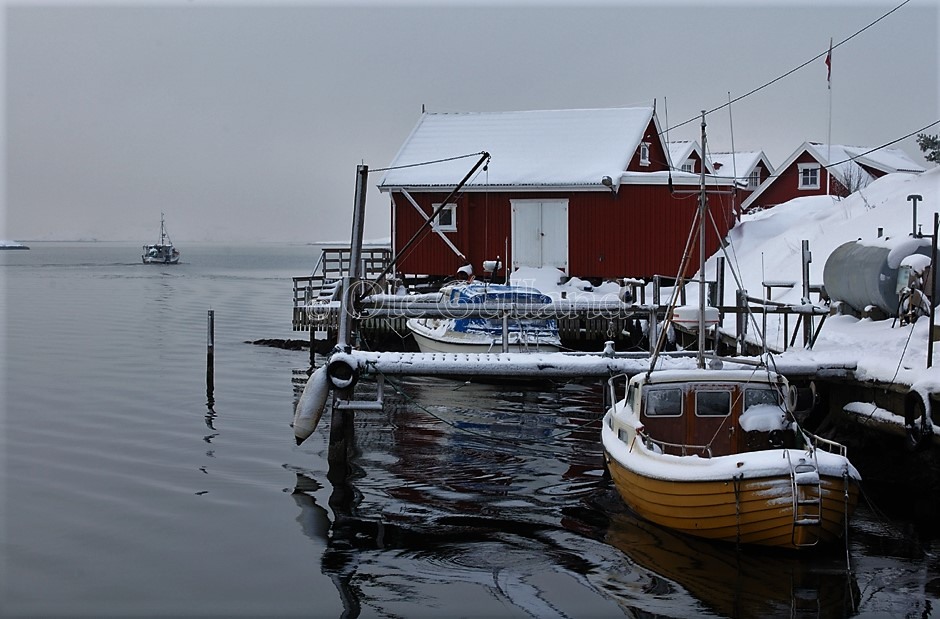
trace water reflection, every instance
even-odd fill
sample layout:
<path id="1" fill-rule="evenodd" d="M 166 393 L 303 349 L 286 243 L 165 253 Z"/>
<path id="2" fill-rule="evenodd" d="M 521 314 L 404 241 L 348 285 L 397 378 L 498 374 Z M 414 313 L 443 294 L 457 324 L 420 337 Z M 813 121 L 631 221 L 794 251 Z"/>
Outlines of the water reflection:
<path id="1" fill-rule="evenodd" d="M 844 552 L 840 549 L 825 549 L 806 555 L 709 542 L 671 532 L 637 518 L 627 511 L 612 515 L 604 540 L 624 552 L 636 564 L 658 575 L 662 580 L 658 587 L 664 590 L 674 587 L 681 587 L 696 598 L 707 609 L 722 616 L 737 617 L 844 617 L 853 615 L 857 611 L 860 594 L 856 579 L 846 565 Z"/>
<path id="2" fill-rule="evenodd" d="M 597 437 L 597 395 L 590 387 L 573 385 L 538 393 L 502 386 L 457 385 L 436 381 L 412 381 L 404 399 L 387 398 L 385 410 L 356 413 L 356 453 L 346 466 L 332 466 L 326 477 L 331 488 L 327 508 L 316 504 L 323 473 L 298 471 L 292 496 L 301 510 L 298 520 L 305 535 L 325 548 L 320 568 L 333 581 L 348 618 L 368 614 L 403 616 L 471 614 L 478 616 L 561 617 L 621 616 L 842 617 L 858 613 L 859 587 L 846 564 L 845 549 L 799 555 L 729 546 L 677 535 L 632 517 L 604 475 Z"/>

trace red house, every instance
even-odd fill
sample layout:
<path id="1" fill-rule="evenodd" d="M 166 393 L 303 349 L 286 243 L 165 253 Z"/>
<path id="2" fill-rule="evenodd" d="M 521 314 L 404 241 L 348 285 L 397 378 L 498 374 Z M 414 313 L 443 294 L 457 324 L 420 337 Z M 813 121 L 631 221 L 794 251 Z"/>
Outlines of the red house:
<path id="1" fill-rule="evenodd" d="M 668 143 L 671 163 L 673 169 L 685 172 L 694 173 L 700 173 L 703 159 L 701 155 L 701 151 L 697 142 L 691 141 L 673 141 Z M 711 174 L 713 170 L 710 162 L 706 158 L 705 162 L 706 168 L 706 173 Z"/>
<path id="2" fill-rule="evenodd" d="M 740 205 L 765 181 L 773 174 L 774 169 L 763 151 L 740 151 L 736 152 L 724 152 L 710 153 L 710 159 L 714 174 L 723 177 L 733 178 L 736 183 L 737 204 Z"/>
<path id="3" fill-rule="evenodd" d="M 498 259 L 511 267 L 554 267 L 571 276 L 589 279 L 631 277 L 676 276 L 698 203 L 699 175 L 670 170 L 670 160 L 654 107 L 480 113 L 424 113 L 377 186 L 391 197 L 393 254 L 403 248 L 446 197 L 467 174 L 485 150 L 492 159 L 475 174 L 395 267 L 399 273 L 450 276 L 468 262 L 478 274 L 483 261 Z M 716 226 L 709 225 L 705 249 L 711 255 L 734 222 L 729 200 L 730 180 L 708 176 L 710 214 Z M 696 257 L 687 267 L 687 276 L 699 269 Z"/>
<path id="4" fill-rule="evenodd" d="M 872 148 L 822 144 L 805 142 L 752 194 L 742 204 L 743 210 L 758 210 L 772 207 L 798 197 L 820 195 L 846 196 L 865 187 L 874 180 L 886 174 L 899 172 L 922 173 L 925 169 L 912 161 L 904 151 L 898 148 Z"/>

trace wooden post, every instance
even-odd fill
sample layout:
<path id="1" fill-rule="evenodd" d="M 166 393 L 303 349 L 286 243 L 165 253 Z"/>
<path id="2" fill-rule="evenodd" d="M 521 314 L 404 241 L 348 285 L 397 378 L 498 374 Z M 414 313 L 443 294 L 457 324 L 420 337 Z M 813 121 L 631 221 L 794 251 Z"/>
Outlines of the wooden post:
<path id="1" fill-rule="evenodd" d="M 935 298 L 936 292 L 937 257 L 938 243 L 938 230 L 940 230 L 940 213 L 935 212 L 932 243 L 931 264 L 929 271 L 930 275 L 925 287 L 929 284 L 929 294 L 930 308 L 928 336 L 927 368 L 931 368 L 932 364 L 934 337 L 934 330 L 935 308 L 936 302 Z"/>
<path id="2" fill-rule="evenodd" d="M 208 312 L 207 337 L 207 357 L 206 384 L 208 405 L 211 407 L 214 403 L 214 310 L 210 309 Z"/>
<path id="3" fill-rule="evenodd" d="M 738 354 L 743 354 L 747 329 L 747 320 L 748 316 L 747 307 L 747 291 L 742 289 L 737 289 L 736 307 L 737 313 L 736 318 L 738 349 Z"/>
<path id="4" fill-rule="evenodd" d="M 810 293 L 809 286 L 809 265 L 812 261 L 812 255 L 809 249 L 809 240 L 802 240 L 802 255 L 803 303 L 810 303 L 809 297 Z M 812 314 L 804 314 L 800 317 L 803 321 L 804 348 L 811 348 L 813 328 Z"/>
<path id="5" fill-rule="evenodd" d="M 716 299 L 715 304 L 718 309 L 719 307 L 719 323 L 723 322 L 724 315 L 723 308 L 725 303 L 724 300 L 725 278 L 725 258 L 721 256 L 717 258 L 716 275 Z"/>

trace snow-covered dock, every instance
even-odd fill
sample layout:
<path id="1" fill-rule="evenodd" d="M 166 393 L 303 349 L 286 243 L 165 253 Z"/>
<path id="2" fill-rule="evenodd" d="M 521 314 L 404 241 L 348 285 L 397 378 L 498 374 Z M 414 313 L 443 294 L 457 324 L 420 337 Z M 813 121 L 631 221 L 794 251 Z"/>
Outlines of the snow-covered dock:
<path id="1" fill-rule="evenodd" d="M 451 376 L 486 378 L 517 377 L 555 379 L 602 378 L 622 373 L 631 375 L 649 370 L 650 358 L 647 354 L 584 353 L 440 353 L 369 352 L 353 350 L 346 352 L 335 352 L 330 358 L 330 364 L 343 363 L 362 376 L 380 375 Z M 802 362 L 786 362 L 777 364 L 776 371 L 795 379 L 814 377 L 849 378 L 856 367 L 853 361 L 827 360 L 821 363 L 807 359 Z M 661 355 L 658 368 L 695 368 L 696 358 L 690 354 L 677 354 Z M 724 359 L 725 367 L 753 368 L 758 359 L 740 358 L 738 363 Z"/>

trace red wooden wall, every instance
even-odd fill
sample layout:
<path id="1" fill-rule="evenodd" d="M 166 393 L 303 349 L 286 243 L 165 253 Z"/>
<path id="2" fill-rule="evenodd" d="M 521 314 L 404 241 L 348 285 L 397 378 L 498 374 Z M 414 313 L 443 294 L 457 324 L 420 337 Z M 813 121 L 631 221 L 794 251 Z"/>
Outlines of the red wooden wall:
<path id="1" fill-rule="evenodd" d="M 568 237 L 569 275 L 585 278 L 650 277 L 654 275 L 676 277 L 699 199 L 696 193 L 671 195 L 666 185 L 622 185 L 616 195 L 609 192 L 484 192 L 464 193 L 456 202 L 457 231 L 445 234 L 459 250 L 464 253 L 477 274 L 482 274 L 482 262 L 500 256 L 505 264 L 507 245 L 511 252 L 511 199 L 568 199 Z M 399 262 L 397 270 L 403 273 L 447 276 L 455 274 L 463 262 L 432 230 L 427 230 Z M 394 231 L 393 250 L 397 251 L 405 245 L 424 221 L 407 199 L 398 192 L 392 192 Z M 731 196 L 709 194 L 709 209 L 723 237 L 734 223 L 730 207 Z M 441 202 L 447 194 L 410 192 L 410 194 L 429 216 L 432 211 L 432 204 Z M 719 237 L 709 221 L 706 227 L 706 254 L 712 255 L 719 248 Z M 686 275 L 690 275 L 698 269 L 697 233 L 694 254 Z M 683 192 L 696 187 L 680 187 Z"/>
<path id="2" fill-rule="evenodd" d="M 777 177 L 748 208 L 753 209 L 760 207 L 768 208 L 799 197 L 819 195 L 826 195 L 828 170 L 821 166 L 819 174 L 820 184 L 819 189 L 799 189 L 799 164 L 808 163 L 818 163 L 816 159 L 808 153 L 804 152 L 784 170 L 777 173 Z M 830 193 L 835 195 L 840 185 L 834 176 L 831 181 Z"/>

